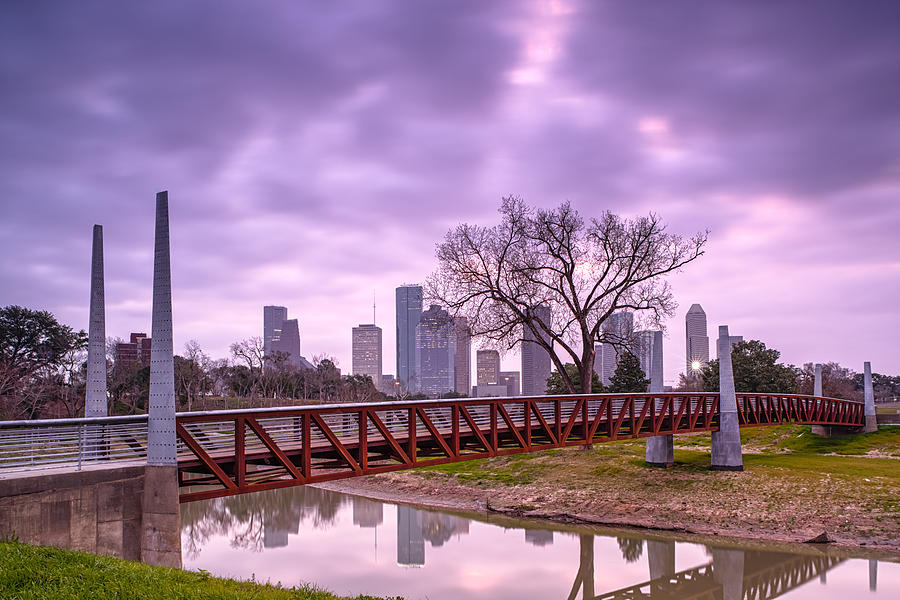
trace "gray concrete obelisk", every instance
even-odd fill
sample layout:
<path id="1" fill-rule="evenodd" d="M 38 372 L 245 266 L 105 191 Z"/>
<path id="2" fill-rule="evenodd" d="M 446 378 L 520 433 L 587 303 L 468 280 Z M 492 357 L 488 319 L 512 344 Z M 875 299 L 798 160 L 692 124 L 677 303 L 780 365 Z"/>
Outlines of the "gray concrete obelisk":
<path id="1" fill-rule="evenodd" d="M 823 397 L 823 370 L 821 364 L 815 364 L 814 379 L 814 388 L 813 395 L 817 397 Z"/>
<path id="2" fill-rule="evenodd" d="M 864 364 L 864 405 L 865 423 L 864 432 L 868 433 L 877 431 L 877 421 L 874 400 L 874 393 L 871 370 L 871 364 L 867 360 Z"/>
<path id="3" fill-rule="evenodd" d="M 823 373 L 821 364 L 815 364 L 814 377 L 814 386 L 813 395 L 817 397 L 823 397 Z M 823 425 L 811 425 L 811 433 L 817 435 L 824 437 L 831 437 L 831 428 Z"/>
<path id="4" fill-rule="evenodd" d="M 743 470 L 742 461 L 742 454 L 738 416 L 737 412 L 735 387 L 731 355 L 731 346 L 728 325 L 719 327 L 718 347 L 720 388 L 719 399 L 719 430 L 712 433 L 711 466 L 712 470 L 730 470 L 739 471 Z"/>
<path id="5" fill-rule="evenodd" d="M 152 336 L 149 401 L 147 466 L 145 471 L 143 499 L 141 561 L 149 564 L 181 567 L 180 538 L 180 525 L 176 453 L 174 369 L 172 323 L 171 277 L 170 263 L 168 203 L 167 192 L 163 191 L 156 195 L 156 216 L 152 316 Z"/>
<path id="6" fill-rule="evenodd" d="M 93 225 L 90 304 L 85 411 L 85 417 L 103 417 L 108 415 L 105 334 L 104 271 L 103 254 L 103 234 L 101 225 Z"/>
<path id="7" fill-rule="evenodd" d="M 646 438 L 645 460 L 649 465 L 659 467 L 671 467 L 674 463 L 673 436 L 668 435 Z M 650 386 L 649 391 L 653 394 L 660 394 L 664 392 L 663 373 L 663 336 L 662 331 L 654 331 L 651 361 Z"/>

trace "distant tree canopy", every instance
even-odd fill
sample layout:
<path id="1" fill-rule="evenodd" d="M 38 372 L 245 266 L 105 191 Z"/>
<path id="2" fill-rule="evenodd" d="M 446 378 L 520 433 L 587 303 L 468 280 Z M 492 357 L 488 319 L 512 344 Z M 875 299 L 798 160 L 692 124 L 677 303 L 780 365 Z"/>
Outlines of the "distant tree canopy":
<path id="1" fill-rule="evenodd" d="M 766 392 L 797 393 L 799 389 L 798 377 L 800 372 L 795 366 L 779 363 L 780 352 L 774 349 L 769 349 L 759 340 L 741 341 L 733 346 L 731 356 L 736 392 Z M 711 360 L 700 372 L 704 391 L 719 391 L 719 360 Z"/>
<path id="2" fill-rule="evenodd" d="M 646 378 L 643 370 L 640 365 L 639 359 L 631 352 L 626 351 L 620 353 L 616 368 L 613 374 L 610 378 L 609 391 L 622 393 L 626 392 L 639 393 L 647 392 L 650 381 Z"/>
<path id="3" fill-rule="evenodd" d="M 520 197 L 502 198 L 499 224 L 493 227 L 462 224 L 449 231 L 436 250 L 438 268 L 426 281 L 427 296 L 447 307 L 452 314 L 466 317 L 473 336 L 484 338 L 511 349 L 523 343 L 535 343 L 547 351 L 566 391 L 572 393 L 593 388 L 594 343 L 605 342 L 622 347 L 628 343 L 602 326 L 616 310 L 629 309 L 653 325 L 659 325 L 661 319 L 673 314 L 675 303 L 665 275 L 678 270 L 703 254 L 708 235 L 703 231 L 689 238 L 669 233 L 657 215 L 626 219 L 607 211 L 587 221 L 567 202 L 548 210 L 528 207 Z M 575 365 L 574 372 L 565 368 L 566 363 Z"/>
<path id="4" fill-rule="evenodd" d="M 15 305 L 0 308 L 0 412 L 15 418 L 37 418 L 48 404 L 58 401 L 74 409 L 72 387 L 83 386 L 82 358 L 79 354 L 86 350 L 87 336 L 84 331 L 75 331 L 70 327 L 60 324 L 50 312 L 33 310 Z"/>
<path id="5" fill-rule="evenodd" d="M 554 370 L 551 374 L 547 381 L 547 387 L 545 393 L 549 395 L 559 395 L 570 394 L 571 392 L 558 371 Z M 600 380 L 599 376 L 594 371 L 592 379 L 591 393 L 602 393 L 606 391 Z M 570 378 L 577 376 L 577 368 L 575 364 L 570 363 L 566 363 L 564 367 Z"/>

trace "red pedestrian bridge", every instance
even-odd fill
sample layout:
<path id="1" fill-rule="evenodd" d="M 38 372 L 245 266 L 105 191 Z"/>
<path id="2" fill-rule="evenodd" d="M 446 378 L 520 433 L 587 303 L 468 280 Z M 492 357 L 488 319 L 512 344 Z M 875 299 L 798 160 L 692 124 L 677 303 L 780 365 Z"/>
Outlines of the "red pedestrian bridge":
<path id="1" fill-rule="evenodd" d="M 430 400 L 420 401 L 305 406 L 247 410 L 177 413 L 179 500 L 183 502 L 488 457 L 628 439 L 718 430 L 719 393 L 680 392 L 657 394 L 611 394 Z M 140 460 L 146 458 L 147 436 L 146 415 L 128 417 L 0 422 L 0 472 L 66 466 L 79 470 L 86 464 L 119 460 Z M 789 424 L 858 427 L 864 426 L 864 408 L 861 402 L 811 396 L 762 393 L 737 393 L 737 412 L 741 427 Z"/>

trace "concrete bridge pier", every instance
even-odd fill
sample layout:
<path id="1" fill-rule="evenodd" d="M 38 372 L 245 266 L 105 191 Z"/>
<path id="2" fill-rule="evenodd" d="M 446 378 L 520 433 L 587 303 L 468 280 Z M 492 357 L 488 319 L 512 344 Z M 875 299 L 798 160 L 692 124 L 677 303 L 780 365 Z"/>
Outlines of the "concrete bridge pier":
<path id="1" fill-rule="evenodd" d="M 731 356 L 731 346 L 728 325 L 719 327 L 718 347 L 720 388 L 719 401 L 719 430 L 712 432 L 711 468 L 715 470 L 743 471 L 742 453 L 733 370 Z"/>
<path id="2" fill-rule="evenodd" d="M 647 437 L 645 455 L 645 460 L 649 465 L 657 467 L 671 467 L 674 463 L 673 435 Z M 649 393 L 664 393 L 663 372 L 663 340 L 662 331 L 655 331 L 654 336 L 651 360 L 650 386 Z"/>
<path id="3" fill-rule="evenodd" d="M 176 567 L 181 567 L 179 496 L 177 476 L 177 455 L 172 323 L 171 278 L 169 240 L 168 200 L 166 191 L 156 195 L 156 217 L 152 317 L 152 335 L 149 400 L 147 465 L 144 478 L 142 512 L 141 561 L 149 564 Z"/>
<path id="4" fill-rule="evenodd" d="M 864 407 L 865 423 L 864 432 L 869 433 L 878 431 L 874 401 L 874 393 L 871 370 L 871 363 L 867 361 L 864 364 Z"/>

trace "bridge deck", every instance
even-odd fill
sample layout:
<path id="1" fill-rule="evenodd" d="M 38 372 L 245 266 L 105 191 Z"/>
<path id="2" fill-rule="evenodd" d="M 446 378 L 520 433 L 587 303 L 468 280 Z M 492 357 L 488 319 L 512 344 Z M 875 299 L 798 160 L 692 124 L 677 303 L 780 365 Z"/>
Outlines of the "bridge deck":
<path id="1" fill-rule="evenodd" d="M 718 430 L 718 393 L 617 394 L 437 400 L 346 405 L 329 405 L 177 414 L 179 484 L 182 502 L 484 457 L 653 436 Z M 146 416 L 95 420 L 87 419 L 0 424 L 0 472 L 67 465 L 77 469 L 84 463 L 146 457 Z M 768 394 L 738 394 L 738 414 L 741 427 L 794 423 L 859 427 L 864 423 L 862 403 L 809 396 Z"/>

